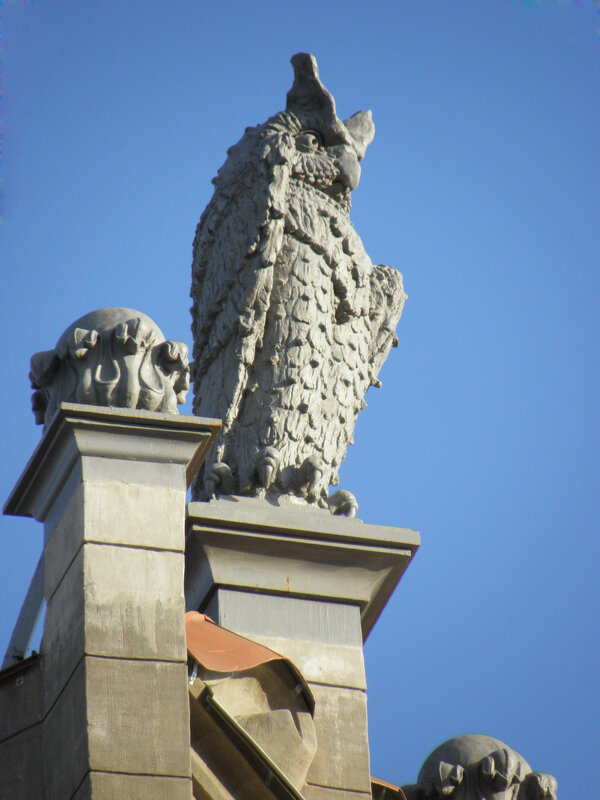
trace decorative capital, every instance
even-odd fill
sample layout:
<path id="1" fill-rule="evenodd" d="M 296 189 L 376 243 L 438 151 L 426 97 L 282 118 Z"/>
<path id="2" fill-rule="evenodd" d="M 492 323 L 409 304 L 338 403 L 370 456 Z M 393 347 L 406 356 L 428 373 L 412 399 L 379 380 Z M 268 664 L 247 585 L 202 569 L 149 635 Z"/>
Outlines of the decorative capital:
<path id="1" fill-rule="evenodd" d="M 464 735 L 448 740 L 435 749 L 425 761 L 419 773 L 417 787 L 408 787 L 416 790 L 416 796 L 422 800 L 495 800 L 557 800 L 557 782 L 553 776 L 533 771 L 525 759 L 509 746 L 494 738 L 484 735 Z"/>
<path id="2" fill-rule="evenodd" d="M 33 389 L 32 406 L 36 422 L 47 426 L 63 402 L 100 406 L 110 406 L 177 414 L 177 404 L 184 403 L 189 386 L 189 371 L 188 348 L 183 342 L 167 341 L 158 326 L 145 314 L 128 308 L 112 307 L 97 310 L 83 316 L 70 325 L 59 339 L 54 349 L 35 353 L 31 359 L 30 381 Z"/>

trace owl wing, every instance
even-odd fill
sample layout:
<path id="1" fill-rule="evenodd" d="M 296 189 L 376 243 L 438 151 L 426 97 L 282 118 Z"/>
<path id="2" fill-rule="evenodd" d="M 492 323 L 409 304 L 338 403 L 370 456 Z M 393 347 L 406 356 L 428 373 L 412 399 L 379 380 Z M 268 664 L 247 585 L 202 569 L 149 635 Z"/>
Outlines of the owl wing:
<path id="1" fill-rule="evenodd" d="M 373 267 L 370 280 L 371 284 L 370 309 L 371 331 L 371 338 L 369 350 L 369 359 L 372 385 L 378 385 L 377 376 L 388 354 L 391 347 L 397 344 L 395 330 L 401 315 L 406 297 L 403 287 L 402 273 L 392 267 L 380 264 Z"/>
<path id="2" fill-rule="evenodd" d="M 287 168 L 275 151 L 266 147 L 262 160 L 243 160 L 236 170 L 231 154 L 215 181 L 215 192 L 200 221 L 195 236 L 192 275 L 194 354 L 194 410 L 196 414 L 220 417 L 223 421 L 222 434 L 228 431 L 236 417 L 256 349 L 261 347 L 267 311 L 269 307 L 273 280 L 273 267 L 282 245 L 284 229 L 284 202 L 289 174 Z"/>

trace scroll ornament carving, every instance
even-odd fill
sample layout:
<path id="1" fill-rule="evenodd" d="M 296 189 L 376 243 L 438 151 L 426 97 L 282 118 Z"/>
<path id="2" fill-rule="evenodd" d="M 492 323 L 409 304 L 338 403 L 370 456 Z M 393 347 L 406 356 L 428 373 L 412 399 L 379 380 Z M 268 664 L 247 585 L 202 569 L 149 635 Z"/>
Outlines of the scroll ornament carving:
<path id="1" fill-rule="evenodd" d="M 552 775 L 533 771 L 525 759 L 509 746 L 494 738 L 482 735 L 463 735 L 447 741 L 433 751 L 421 768 L 416 787 L 404 787 L 409 794 L 421 800 L 499 800 L 557 800 L 557 781 Z M 411 792 L 410 788 L 417 789 Z"/>
<path id="2" fill-rule="evenodd" d="M 177 403 L 184 403 L 189 386 L 188 348 L 183 342 L 167 341 L 159 328 L 147 315 L 131 309 L 115 307 L 99 309 L 78 319 L 60 337 L 54 349 L 35 353 L 31 359 L 30 381 L 33 389 L 32 405 L 36 423 L 47 426 L 62 402 L 140 409 L 177 414 Z"/>

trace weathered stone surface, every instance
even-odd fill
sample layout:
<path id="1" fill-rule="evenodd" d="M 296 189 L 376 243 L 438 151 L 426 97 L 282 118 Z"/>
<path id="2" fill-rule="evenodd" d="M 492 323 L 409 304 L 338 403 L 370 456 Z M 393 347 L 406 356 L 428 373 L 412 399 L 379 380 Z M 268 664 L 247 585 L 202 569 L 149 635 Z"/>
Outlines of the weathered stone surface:
<path id="1" fill-rule="evenodd" d="M 128 775 L 100 772 L 95 771 L 88 774 L 72 800 L 114 800 L 118 798 L 124 800 L 192 800 L 192 788 L 191 779 L 160 776 L 148 776 Z"/>
<path id="2" fill-rule="evenodd" d="M 49 800 L 60 800 L 71 796 L 89 770 L 153 775 L 189 777 L 189 712 L 187 696 L 187 670 L 184 664 L 87 657 L 82 660 L 49 714 L 44 725 L 43 742 Z M 69 757 L 64 758 L 65 748 Z"/>
<path id="3" fill-rule="evenodd" d="M 196 485 L 195 498 L 206 499 L 214 494 L 255 494 L 316 505 L 352 517 L 358 505 L 350 492 L 337 493 L 327 500 L 328 487 L 335 483 L 369 385 L 378 385 L 377 374 L 395 340 L 395 331 L 405 300 L 401 275 L 392 267 L 372 264 L 349 219 L 350 194 L 360 179 L 360 162 L 375 133 L 370 112 L 361 112 L 342 122 L 337 116 L 333 98 L 319 81 L 316 59 L 307 53 L 292 57 L 295 78 L 285 110 L 255 128 L 248 128 L 215 178 L 215 192 L 197 227 L 192 273 L 195 414 L 215 414 L 225 421 L 203 480 Z"/>
<path id="4" fill-rule="evenodd" d="M 204 683 L 210 687 L 215 701 L 223 708 L 266 754 L 298 791 L 305 782 L 308 769 L 314 757 L 317 746 L 313 710 L 299 684 L 297 675 L 291 671 L 288 664 L 276 659 L 232 675 L 212 672 L 201 668 L 199 673 Z"/>
<path id="5" fill-rule="evenodd" d="M 367 725 L 366 696 L 364 692 L 352 689 L 311 685 L 315 698 L 315 724 L 317 731 L 318 750 L 307 775 L 307 783 L 338 789 L 348 789 L 360 792 L 370 792 L 370 776 Z"/>
<path id="6" fill-rule="evenodd" d="M 49 517 L 54 525 L 80 483 L 87 480 L 102 483 L 120 482 L 153 486 L 160 485 L 160 474 L 165 484 L 183 491 L 196 473 L 221 426 L 218 420 L 129 409 L 109 408 L 62 403 L 13 490 L 4 508 L 5 513 L 17 516 L 32 516 L 43 522 Z"/>
<path id="7" fill-rule="evenodd" d="M 355 792 L 347 789 L 343 790 L 327 788 L 310 784 L 306 784 L 303 790 L 303 797 L 307 800 L 371 800 L 371 794 L 363 792 Z"/>
<path id="8" fill-rule="evenodd" d="M 211 752 L 210 741 L 227 741 L 222 731 L 208 720 L 205 730 L 200 738 L 192 738 L 191 762 L 194 797 L 198 800 L 276 800 L 280 795 L 272 792 L 265 784 L 264 777 L 258 774 L 247 764 L 242 755 L 230 744 L 229 748 L 218 749 L 216 767 L 214 771 L 206 764 L 207 759 L 215 767 L 215 753 Z"/>
<path id="9" fill-rule="evenodd" d="M 131 309 L 114 307 L 100 309 L 85 315 L 69 326 L 59 339 L 53 350 L 38 352 L 32 356 L 30 377 L 33 390 L 33 410 L 38 424 L 48 424 L 63 401 L 90 405 L 124 407 L 171 413 L 177 413 L 177 403 L 184 403 L 189 385 L 189 365 L 186 345 L 182 342 L 167 341 L 158 327 L 147 315 Z"/>
<path id="10" fill-rule="evenodd" d="M 183 585 L 183 553 L 89 544 L 84 547 L 84 584 L 87 597 L 85 607 L 85 647 L 88 654 L 159 660 L 186 660 L 185 638 L 182 634 L 184 608 Z"/>
<path id="11" fill-rule="evenodd" d="M 188 505 L 186 556 L 186 607 L 205 610 L 216 622 L 263 644 L 290 658 L 309 680 L 316 702 L 317 753 L 308 774 L 307 782 L 321 788 L 370 795 L 370 781 L 364 667 L 361 645 L 419 544 L 418 534 L 407 530 L 368 525 L 357 519 L 336 518 L 307 508 L 277 508 L 262 499 L 225 498 Z"/>
<path id="12" fill-rule="evenodd" d="M 0 682 L 0 742 L 39 722 L 42 717 L 42 681 L 43 675 L 39 658 L 26 668 L 5 677 Z"/>
<path id="13" fill-rule="evenodd" d="M 352 542 L 391 547 L 395 546 L 418 547 L 420 543 L 419 533 L 411 529 L 366 523 L 360 518 L 351 519 L 334 516 L 323 515 L 320 510 L 309 506 L 300 507 L 289 505 L 278 505 L 259 498 L 226 496 L 209 502 L 187 504 L 189 518 L 210 527 L 211 523 L 218 524 L 224 528 L 247 530 L 258 530 L 271 533 L 306 530 L 315 538 L 348 543 Z"/>
<path id="14" fill-rule="evenodd" d="M 44 793 L 44 786 L 42 756 L 42 744 L 41 727 L 37 725 L 0 743 L 0 800 L 30 800 L 48 797 Z"/>
<path id="15" fill-rule="evenodd" d="M 253 633 L 251 639 L 289 658 L 298 668 L 306 680 L 310 682 L 366 690 L 366 683 L 364 661 L 362 646 L 355 647 L 337 644 L 330 644 L 301 639 L 269 636 Z"/>
<path id="16" fill-rule="evenodd" d="M 84 513 L 84 498 L 85 492 L 83 484 L 78 481 L 76 487 L 71 490 L 69 499 L 64 503 L 60 503 L 60 512 L 51 524 L 45 524 L 45 542 L 43 555 L 44 563 L 44 595 L 48 603 L 51 599 L 69 567 L 85 540 Z"/>
<path id="17" fill-rule="evenodd" d="M 83 577 L 83 552 L 80 550 L 65 578 L 47 606 L 41 648 L 44 655 L 45 665 L 43 684 L 43 701 L 44 713 L 48 712 L 82 660 L 85 653 L 85 622 L 84 593 L 81 584 Z"/>
<path id="18" fill-rule="evenodd" d="M 526 760 L 517 752 L 499 740 L 485 735 L 462 735 L 449 740 L 438 746 L 425 761 L 419 772 L 417 786 L 410 786 L 412 796 L 417 792 L 423 800 L 434 800 L 445 798 L 458 800 L 557 800 L 557 780 L 551 775 L 532 771 Z"/>
<path id="19" fill-rule="evenodd" d="M 198 754 L 192 745 L 191 754 L 191 765 L 192 771 L 193 793 L 195 800 L 237 800 L 215 773 L 209 768 L 204 757 Z M 230 773 L 234 772 L 237 765 L 231 763 Z M 218 730 L 213 727 L 211 731 L 219 735 Z"/>
<path id="20" fill-rule="evenodd" d="M 185 586 L 187 610 L 203 610 L 215 591 L 222 587 L 227 591 L 241 591 L 274 595 L 285 598 L 310 598 L 358 607 L 363 639 L 368 634 L 419 545 L 419 535 L 413 531 L 385 526 L 370 526 L 357 519 L 341 519 L 301 508 L 278 509 L 261 499 L 222 499 L 204 503 L 190 503 L 188 507 Z M 346 644 L 358 644 L 360 638 L 336 640 L 335 628 L 329 626 L 328 639 Z M 263 628 L 255 633 L 278 636 L 282 631 Z M 293 634 L 302 638 L 311 638 L 297 627 Z"/>
<path id="21" fill-rule="evenodd" d="M 87 657 L 86 664 L 90 765 L 92 769 L 189 777 L 189 710 L 187 694 L 187 669 L 185 664 L 121 660 Z"/>
<path id="22" fill-rule="evenodd" d="M 85 663 L 82 659 L 60 697 L 48 714 L 42 728 L 42 747 L 44 767 L 43 773 L 45 794 L 45 800 L 63 800 L 71 797 L 84 778 L 89 768 L 89 758 L 86 701 L 86 684 Z"/>
<path id="23" fill-rule="evenodd" d="M 69 565 L 84 542 L 93 542 L 182 552 L 184 547 L 185 491 L 166 486 L 152 487 L 118 483 L 99 483 L 86 481 L 78 486 L 60 519 L 52 530 L 57 533 L 48 539 L 45 549 L 45 591 L 47 599 L 51 597 Z"/>
<path id="24" fill-rule="evenodd" d="M 67 800 L 94 788 L 90 772 L 121 774 L 121 778 L 100 778 L 105 796 L 190 797 L 190 739 L 184 618 L 183 578 L 184 510 L 186 484 L 194 475 L 220 425 L 218 421 L 144 411 L 62 404 L 7 502 L 6 513 L 30 515 L 47 522 L 45 586 L 48 604 L 43 645 L 43 691 L 40 753 L 44 755 L 44 793 L 14 794 L 10 800 Z M 127 776 L 158 777 L 156 794 L 153 782 L 128 780 Z M 29 710 L 16 722 L 28 721 Z"/>
<path id="25" fill-rule="evenodd" d="M 51 599 L 46 612 L 43 641 L 46 668 L 45 695 L 46 708 L 50 707 L 84 653 L 94 655 L 184 662 L 186 658 L 185 639 L 183 631 L 184 600 L 183 593 L 183 555 L 169 551 L 161 551 L 87 543 L 80 549 Z"/>

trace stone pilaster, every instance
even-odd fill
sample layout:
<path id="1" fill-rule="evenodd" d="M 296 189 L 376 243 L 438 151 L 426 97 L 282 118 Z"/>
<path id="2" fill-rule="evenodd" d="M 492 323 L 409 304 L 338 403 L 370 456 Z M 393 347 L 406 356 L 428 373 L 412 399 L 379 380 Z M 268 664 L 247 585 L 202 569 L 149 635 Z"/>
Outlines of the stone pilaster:
<path id="1" fill-rule="evenodd" d="M 45 800 L 111 800 L 116 797 L 191 800 L 191 789 L 183 582 L 184 562 L 184 524 L 186 487 L 205 456 L 220 425 L 212 420 L 143 411 L 77 405 L 62 403 L 6 505 L 5 513 L 32 516 L 45 523 L 45 593 L 47 605 L 43 639 L 42 741 Z"/>
<path id="2" fill-rule="evenodd" d="M 205 503 L 188 504 L 186 559 L 186 609 L 203 611 L 221 625 L 261 643 L 288 657 L 299 667 L 314 693 L 318 749 L 302 794 L 309 800 L 365 800 L 371 797 L 366 704 L 366 688 L 362 644 L 420 544 L 417 532 L 406 529 L 364 524 L 361 520 L 335 517 L 321 511 L 292 507 L 275 507 L 263 501 L 230 497 Z"/>

